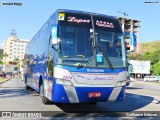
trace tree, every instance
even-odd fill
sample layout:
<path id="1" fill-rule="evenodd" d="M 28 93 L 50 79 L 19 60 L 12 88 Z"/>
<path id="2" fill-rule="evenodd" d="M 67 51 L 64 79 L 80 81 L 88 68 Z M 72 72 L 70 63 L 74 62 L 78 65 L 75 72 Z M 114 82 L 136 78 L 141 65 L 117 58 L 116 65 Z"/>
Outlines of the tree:
<path id="1" fill-rule="evenodd" d="M 160 59 L 158 62 L 153 65 L 153 73 L 158 76 L 159 74 L 160 76 Z"/>
<path id="2" fill-rule="evenodd" d="M 158 75 L 160 75 L 160 50 L 158 50 L 151 52 L 147 52 L 143 54 L 132 54 L 128 55 L 128 58 L 131 60 L 147 60 L 151 62 L 151 69 L 150 70 L 151 74 Z"/>
<path id="3" fill-rule="evenodd" d="M 0 64 L 5 64 L 3 62 L 3 58 L 9 57 L 7 56 L 9 55 L 5 52 L 4 54 L 0 55 Z"/>
<path id="4" fill-rule="evenodd" d="M 13 61 L 15 63 L 13 64 L 18 64 L 20 62 L 19 57 L 15 57 Z"/>

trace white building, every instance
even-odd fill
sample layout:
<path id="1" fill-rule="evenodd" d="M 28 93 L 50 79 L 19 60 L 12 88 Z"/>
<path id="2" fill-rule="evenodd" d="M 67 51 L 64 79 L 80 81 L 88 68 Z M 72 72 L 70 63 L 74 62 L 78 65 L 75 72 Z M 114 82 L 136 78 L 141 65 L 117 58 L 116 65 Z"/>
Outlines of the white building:
<path id="1" fill-rule="evenodd" d="M 25 49 L 26 45 L 28 44 L 29 40 L 25 39 L 20 39 L 15 35 L 13 35 L 9 37 L 4 41 L 3 48 L 3 53 L 7 53 L 8 55 L 9 56 L 3 59 L 6 64 L 10 63 L 8 62 L 13 62 L 15 58 L 18 58 L 20 60 L 24 59 Z"/>

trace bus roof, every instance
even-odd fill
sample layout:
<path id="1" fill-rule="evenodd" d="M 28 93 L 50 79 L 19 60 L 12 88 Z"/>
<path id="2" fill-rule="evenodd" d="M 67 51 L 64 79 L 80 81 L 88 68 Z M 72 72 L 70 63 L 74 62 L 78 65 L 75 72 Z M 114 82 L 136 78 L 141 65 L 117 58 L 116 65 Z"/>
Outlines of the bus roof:
<path id="1" fill-rule="evenodd" d="M 97 15 L 107 17 L 112 19 L 116 19 L 116 16 L 111 16 L 103 14 L 96 13 L 84 11 L 75 10 L 63 9 L 57 9 L 56 12 L 51 15 L 51 16 L 56 13 L 61 12 L 65 12 L 76 13 L 80 13 L 93 15 Z"/>

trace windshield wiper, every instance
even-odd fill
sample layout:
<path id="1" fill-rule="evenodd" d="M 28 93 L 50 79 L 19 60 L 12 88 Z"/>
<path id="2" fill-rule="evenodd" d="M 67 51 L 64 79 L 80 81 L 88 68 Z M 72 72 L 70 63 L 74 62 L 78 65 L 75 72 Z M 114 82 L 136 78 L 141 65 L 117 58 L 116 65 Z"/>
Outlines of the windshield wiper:
<path id="1" fill-rule="evenodd" d="M 108 57 L 104 52 L 104 51 L 100 45 L 98 43 L 98 48 L 101 50 L 102 54 L 107 62 L 108 62 L 108 64 L 111 70 L 112 69 L 113 70 L 114 69 L 112 64 Z"/>
<path id="2" fill-rule="evenodd" d="M 79 69 L 85 66 L 83 65 L 85 64 L 80 63 L 77 63 L 73 65 Z"/>

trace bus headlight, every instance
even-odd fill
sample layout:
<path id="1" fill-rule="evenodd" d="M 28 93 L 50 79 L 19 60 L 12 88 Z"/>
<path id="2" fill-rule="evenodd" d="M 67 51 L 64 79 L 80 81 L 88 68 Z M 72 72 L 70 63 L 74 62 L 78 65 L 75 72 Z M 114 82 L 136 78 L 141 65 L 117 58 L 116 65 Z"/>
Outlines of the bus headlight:
<path id="1" fill-rule="evenodd" d="M 115 86 L 116 87 L 121 87 L 125 85 L 126 85 L 126 80 L 124 81 L 118 81 Z"/>
<path id="2" fill-rule="evenodd" d="M 122 86 L 121 82 L 117 82 L 115 86 L 116 87 L 121 87 Z"/>
<path id="3" fill-rule="evenodd" d="M 70 80 L 58 79 L 60 78 L 56 79 L 56 83 L 59 84 L 61 84 L 67 86 L 72 86 L 73 85 L 71 81 Z"/>

